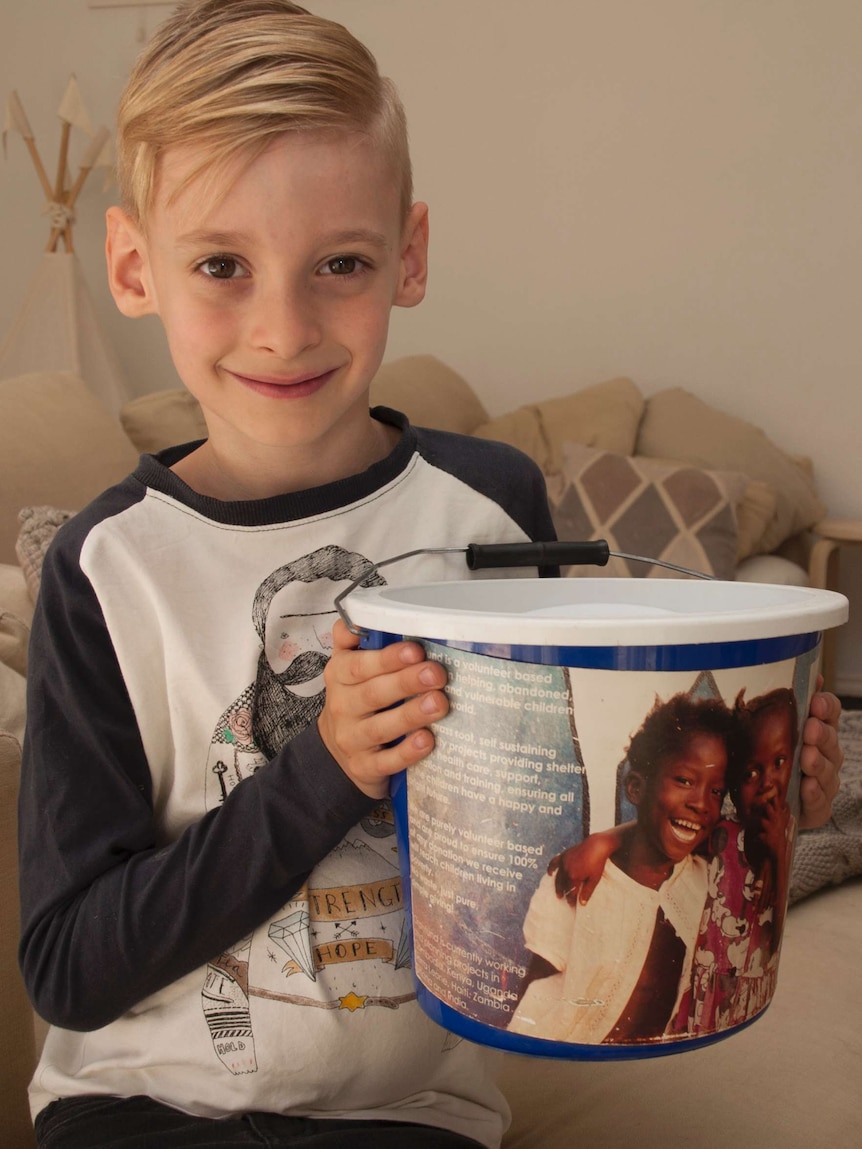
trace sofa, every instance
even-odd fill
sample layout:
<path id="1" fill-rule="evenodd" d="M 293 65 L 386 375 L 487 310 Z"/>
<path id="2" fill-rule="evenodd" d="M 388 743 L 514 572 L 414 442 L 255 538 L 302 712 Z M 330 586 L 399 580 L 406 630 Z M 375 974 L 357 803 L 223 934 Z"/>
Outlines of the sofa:
<path id="1" fill-rule="evenodd" d="M 857 1144 L 862 1130 L 862 981 L 855 974 L 862 945 L 862 882 L 847 859 L 862 849 L 840 826 L 802 836 L 818 856 L 817 877 L 792 888 L 778 990 L 764 1017 L 724 1042 L 676 1056 L 617 1062 L 568 1062 L 501 1055 L 501 1078 L 514 1114 L 504 1149 L 548 1149 L 595 1143 L 606 1149 L 631 1146 L 774 1146 L 778 1149 Z M 414 423 L 512 442 L 536 460 L 545 474 L 559 536 L 606 538 L 618 554 L 636 554 L 730 578 L 805 584 L 812 529 L 824 515 L 808 462 L 785 454 L 763 431 L 677 388 L 645 398 L 632 380 L 617 378 L 492 418 L 466 380 L 432 356 L 417 356 L 384 365 L 372 387 L 372 401 L 404 410 Z M 0 475 L 0 1008 L 7 1036 L 0 1077 L 2 1144 L 8 1149 L 33 1145 L 25 1094 L 43 1028 L 27 1002 L 16 964 L 17 916 L 15 837 L 15 803 L 24 719 L 27 643 L 42 555 L 59 524 L 135 465 L 138 453 L 205 436 L 203 417 L 194 399 L 183 390 L 157 391 L 126 403 L 118 421 L 104 409 L 82 380 L 66 373 L 41 373 L 0 381 L 0 410 L 7 439 Z M 604 568 L 568 568 L 565 575 L 664 577 L 674 571 L 620 557 Z"/>

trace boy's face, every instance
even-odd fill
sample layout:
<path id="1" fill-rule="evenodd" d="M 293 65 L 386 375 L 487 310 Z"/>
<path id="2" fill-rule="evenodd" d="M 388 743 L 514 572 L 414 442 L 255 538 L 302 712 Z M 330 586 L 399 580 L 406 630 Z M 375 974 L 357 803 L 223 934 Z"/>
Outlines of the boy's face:
<path id="1" fill-rule="evenodd" d="M 412 306 L 424 296 L 428 215 L 424 205 L 415 205 L 405 225 L 399 208 L 399 183 L 375 142 L 356 134 L 297 132 L 282 135 L 234 179 L 223 196 L 210 197 L 197 180 L 174 195 L 201 156 L 184 145 L 168 149 L 160 162 L 155 200 L 144 232 L 118 209 L 109 211 L 108 255 L 112 289 L 122 311 L 131 315 L 155 313 L 162 319 L 178 374 L 203 407 L 212 444 L 227 461 L 264 460 L 275 450 L 319 468 L 322 460 L 337 459 L 336 473 L 321 480 L 342 477 L 364 467 L 363 438 L 369 436 L 367 389 L 382 359 L 392 305 Z"/>
<path id="2" fill-rule="evenodd" d="M 635 774 L 629 787 L 629 796 L 637 807 L 638 832 L 646 836 L 656 855 L 677 864 L 707 839 L 720 816 L 725 786 L 727 755 L 724 742 L 716 736 L 696 733 L 691 737 L 685 750 L 679 757 L 665 759 L 658 765 L 655 775 L 648 781 Z"/>
<path id="3" fill-rule="evenodd" d="M 791 719 L 789 714 L 776 711 L 768 711 L 755 720 L 753 731 L 753 749 L 740 789 L 740 807 L 739 814 L 743 821 L 762 815 L 768 804 L 782 804 L 786 802 L 793 762 Z"/>

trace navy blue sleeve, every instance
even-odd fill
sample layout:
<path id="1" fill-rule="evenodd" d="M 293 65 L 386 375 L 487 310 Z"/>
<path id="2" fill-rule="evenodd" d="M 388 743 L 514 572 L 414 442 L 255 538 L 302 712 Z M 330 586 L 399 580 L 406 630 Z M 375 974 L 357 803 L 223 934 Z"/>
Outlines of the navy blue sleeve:
<path id="1" fill-rule="evenodd" d="M 19 955 L 25 982 L 37 1012 L 50 1022 L 68 1029 L 89 1030 L 105 1025 L 149 995 L 208 961 L 263 922 L 292 896 L 312 869 L 375 804 L 354 786 L 326 751 L 314 724 L 253 775 L 238 784 L 223 803 L 166 845 L 157 842 L 149 769 L 134 714 L 100 607 L 78 564 L 77 549 L 57 544 L 48 553 L 32 634 L 28 679 L 28 720 L 23 754 L 19 815 L 22 933 Z"/>
<path id="2" fill-rule="evenodd" d="M 494 441 L 429 429 L 414 428 L 420 450 L 424 458 L 434 466 L 455 476 L 499 505 L 525 533 L 530 540 L 536 542 L 556 541 L 556 535 L 548 502 L 545 478 L 537 464 L 525 454 L 513 446 Z M 544 568 L 541 573 L 545 576 L 557 577 L 558 568 Z"/>

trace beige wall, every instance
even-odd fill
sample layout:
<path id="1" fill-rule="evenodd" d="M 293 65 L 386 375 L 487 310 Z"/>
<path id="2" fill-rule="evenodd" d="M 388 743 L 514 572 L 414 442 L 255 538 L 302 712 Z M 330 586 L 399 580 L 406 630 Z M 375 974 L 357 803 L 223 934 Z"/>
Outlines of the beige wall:
<path id="1" fill-rule="evenodd" d="M 678 384 L 762 426 L 782 447 L 814 457 L 819 486 L 833 514 L 862 516 L 860 280 L 862 253 L 862 6 L 855 0 L 382 0 L 308 0 L 315 11 L 344 21 L 369 44 L 402 91 L 411 125 L 418 194 L 432 205 L 432 277 L 423 307 L 394 315 L 389 356 L 430 349 L 470 378 L 493 413 L 625 372 L 647 393 Z M 86 0 L 0 0 L 0 76 L 19 91 L 53 169 L 57 137 L 56 106 L 73 69 L 97 121 L 108 120 L 138 41 L 168 9 L 89 9 Z M 80 205 L 77 241 L 91 288 L 137 392 L 176 382 L 155 324 L 127 322 L 114 313 L 102 280 L 101 217 L 109 198 L 92 185 Z M 35 179 L 19 138 L 10 138 L 0 173 L 0 226 L 7 273 L 0 281 L 0 331 L 6 328 L 46 235 Z M 846 684 L 862 691 L 861 646 L 845 635 L 840 658 Z M 845 565 L 845 588 L 862 604 L 862 562 L 852 555 Z"/>

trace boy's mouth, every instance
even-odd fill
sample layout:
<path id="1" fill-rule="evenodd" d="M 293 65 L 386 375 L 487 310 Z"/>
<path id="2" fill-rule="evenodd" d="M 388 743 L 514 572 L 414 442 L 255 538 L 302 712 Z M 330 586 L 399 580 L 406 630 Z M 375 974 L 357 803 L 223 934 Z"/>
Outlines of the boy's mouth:
<path id="1" fill-rule="evenodd" d="M 685 845 L 690 845 L 703 833 L 703 827 L 701 824 L 691 821 L 679 819 L 670 819 L 670 825 L 671 831 L 675 838 Z"/>
<path id="2" fill-rule="evenodd" d="M 337 372 L 335 368 L 318 374 L 309 373 L 294 378 L 265 375 L 251 376 L 232 371 L 227 372 L 245 387 L 265 397 L 279 399 L 296 399 L 306 397 L 321 389 L 332 377 Z"/>

